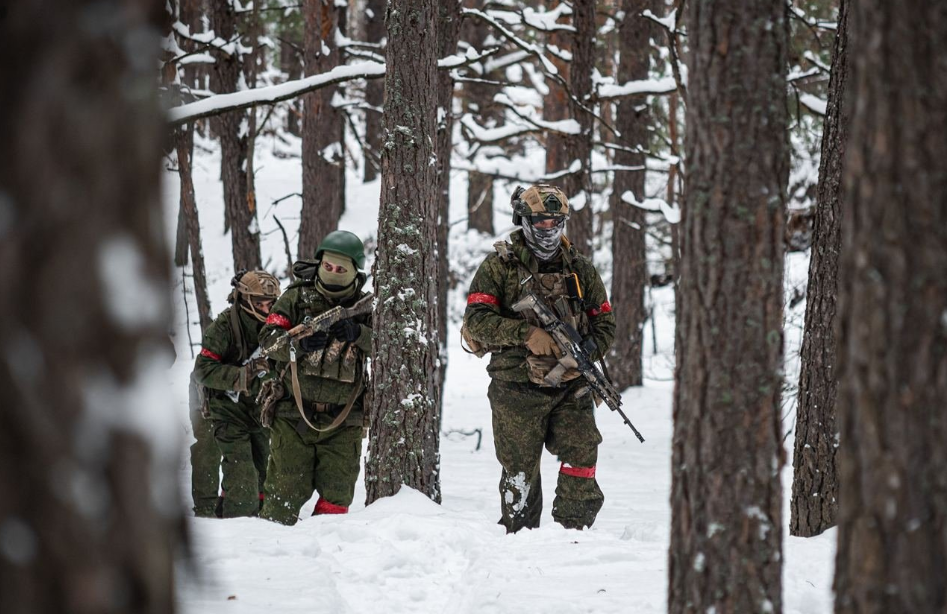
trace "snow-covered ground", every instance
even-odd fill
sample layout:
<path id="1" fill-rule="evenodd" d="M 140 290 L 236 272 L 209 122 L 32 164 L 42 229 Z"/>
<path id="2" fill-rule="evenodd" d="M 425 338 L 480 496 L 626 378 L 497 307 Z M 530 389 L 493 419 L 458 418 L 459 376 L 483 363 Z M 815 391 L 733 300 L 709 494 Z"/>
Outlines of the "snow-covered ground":
<path id="1" fill-rule="evenodd" d="M 542 528 L 507 536 L 499 525 L 498 464 L 494 455 L 485 363 L 461 351 L 456 324 L 449 332 L 449 358 L 441 448 L 443 504 L 438 506 L 410 488 L 366 508 L 361 481 L 349 515 L 309 517 L 314 501 L 308 503 L 297 526 L 285 527 L 257 519 L 210 520 L 190 518 L 194 558 L 179 564 L 181 610 L 187 614 L 283 612 L 489 613 L 662 612 L 666 609 L 667 554 L 670 518 L 670 456 L 673 353 L 673 294 L 668 288 L 655 290 L 655 335 L 646 337 L 646 385 L 623 392 L 624 409 L 648 441 L 641 445 L 617 415 L 602 406 L 596 416 L 605 441 L 600 448 L 597 475 L 607 500 L 593 528 L 582 532 L 568 531 L 553 523 L 549 512 L 559 464 L 547 453 L 543 463 L 545 508 Z M 284 243 L 272 216 L 277 215 L 290 232 L 290 244 L 295 253 L 299 198 L 291 197 L 274 206 L 272 201 L 301 190 L 299 157 L 274 157 L 273 150 L 298 151 L 298 144 L 276 145 L 259 143 L 257 187 L 265 266 L 274 273 L 285 271 Z M 835 531 L 807 540 L 787 536 L 785 541 L 784 612 L 804 614 L 830 613 Z M 230 237 L 222 234 L 223 211 L 218 158 L 213 142 L 197 140 L 195 182 L 214 312 L 223 309 L 231 275 Z M 461 172 L 452 178 L 452 267 L 468 270 L 490 249 L 493 238 L 467 235 L 464 222 L 466 177 Z M 186 405 L 186 380 L 192 364 L 180 274 L 175 291 L 177 360 L 170 373 L 185 446 L 191 443 Z M 375 234 L 379 183 L 363 184 L 355 173 L 349 175 L 347 210 L 341 225 L 367 239 Z M 803 302 L 787 313 L 787 383 L 797 380 L 799 332 L 804 306 Z M 178 195 L 177 174 L 166 173 L 167 232 L 173 237 Z M 795 254 L 787 260 L 787 289 L 805 284 L 807 260 Z M 510 226 L 498 185 L 496 227 L 499 232 Z M 180 469 L 181 491 L 189 506 L 189 466 L 183 454 Z M 451 294 L 451 313 L 462 313 L 465 290 L 461 288 Z M 196 320 L 190 279 L 186 279 L 191 320 Z M 793 425 L 791 399 L 787 399 L 786 429 Z M 791 462 L 782 475 L 786 493 L 791 479 Z M 199 327 L 192 323 L 191 333 L 199 343 Z"/>

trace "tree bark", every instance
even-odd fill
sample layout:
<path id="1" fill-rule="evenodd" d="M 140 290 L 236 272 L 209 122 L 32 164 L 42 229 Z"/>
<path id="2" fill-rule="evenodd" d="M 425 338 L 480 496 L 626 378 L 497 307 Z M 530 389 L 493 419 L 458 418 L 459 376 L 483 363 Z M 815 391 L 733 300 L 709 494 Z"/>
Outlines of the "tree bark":
<path id="1" fill-rule="evenodd" d="M 947 365 L 947 49 L 947 4 L 916 1 L 894 4 L 880 0 L 856 0 L 850 7 L 851 125 L 843 167 L 842 232 L 839 301 L 839 389 L 838 393 L 840 506 L 835 589 L 837 613 L 938 613 L 947 611 Z"/>
<path id="2" fill-rule="evenodd" d="M 380 164 L 383 123 L 380 111 L 384 103 L 384 81 L 376 79 L 367 80 L 365 94 L 366 102 L 372 109 L 366 110 L 366 126 L 364 156 L 364 182 L 374 181 L 377 177 Z M 386 34 L 384 20 L 385 0 L 368 0 L 365 17 L 366 22 L 366 40 L 370 43 L 379 44 L 383 42 Z"/>
<path id="3" fill-rule="evenodd" d="M 247 192 L 247 135 L 242 125 L 247 119 L 247 112 L 236 111 L 223 114 L 212 119 L 212 126 L 221 143 L 221 169 L 226 215 L 231 235 L 234 271 L 260 268 L 260 242 L 253 196 Z M 214 50 L 215 61 L 212 73 L 213 90 L 218 93 L 236 92 L 242 69 L 242 61 L 237 50 L 232 55 L 220 50 Z M 231 2 L 212 2 L 211 20 L 217 36 L 227 41 L 237 38 L 236 16 Z"/>
<path id="4" fill-rule="evenodd" d="M 160 417 L 174 414 L 166 399 L 146 394 L 156 385 L 149 372 L 166 367 L 170 320 L 168 254 L 159 190 L 164 125 L 157 101 L 155 71 L 159 61 L 158 36 L 139 36 L 132 55 L 127 46 L 129 33 L 156 33 L 167 18 L 164 2 L 130 1 L 103 15 L 101 3 L 75 1 L 7 3 L 0 21 L 0 58 L 17 58 L 0 71 L 0 282 L 0 381 L 4 391 L 0 430 L 0 609 L 4 614 L 87 613 L 174 613 L 173 558 L 182 545 L 178 461 L 171 425 Z M 159 448 L 155 429 L 173 440 Z"/>
<path id="5" fill-rule="evenodd" d="M 648 279 L 645 238 L 647 222 L 643 209 L 622 201 L 622 195 L 629 191 L 637 202 L 643 202 L 645 195 L 645 171 L 617 171 L 610 202 L 613 220 L 612 247 L 613 253 L 612 298 L 617 324 L 615 340 L 609 352 L 610 374 L 619 389 L 642 385 L 642 363 L 643 329 L 647 317 L 644 304 L 644 295 Z M 619 32 L 620 56 L 618 75 L 619 83 L 648 78 L 650 63 L 650 21 L 640 15 L 652 5 L 652 0 L 623 0 L 622 7 L 624 18 Z M 622 134 L 618 142 L 623 147 L 633 149 L 639 153 L 620 150 L 615 152 L 615 165 L 643 167 L 646 162 L 644 152 L 648 145 L 648 114 L 646 109 L 638 110 L 643 104 L 639 97 L 622 98 L 617 111 L 617 130 Z"/>
<path id="6" fill-rule="evenodd" d="M 558 121 L 570 118 L 569 97 L 567 91 L 559 84 L 547 77 L 546 82 L 549 91 L 543 98 L 543 121 Z M 572 161 L 567 150 L 567 140 L 565 136 L 558 133 L 547 133 L 545 141 L 545 170 L 547 174 L 559 173 L 567 169 Z M 558 30 L 547 34 L 548 44 L 556 47 L 566 52 L 571 52 L 572 38 L 570 34 Z M 556 55 L 549 54 L 550 59 L 555 66 L 559 74 L 567 84 L 570 79 L 570 64 L 564 61 Z M 565 190 L 565 185 L 561 179 L 554 182 Z M 572 194 L 564 190 L 570 198 Z"/>
<path id="7" fill-rule="evenodd" d="M 468 172 L 468 196 L 467 200 L 468 228 L 490 235 L 494 234 L 493 214 L 494 200 L 492 176 L 474 172 Z M 497 87 L 482 83 L 465 83 L 464 88 L 464 99 L 465 111 L 477 117 L 479 124 L 486 127 L 495 127 L 502 124 L 503 116 L 492 102 Z M 490 31 L 486 23 L 480 20 L 469 19 L 464 24 L 466 32 L 465 40 L 476 50 L 482 51 Z M 484 10 L 487 0 L 473 0 L 468 2 L 471 8 Z M 491 76 L 483 71 L 479 76 L 486 80 Z"/>
<path id="8" fill-rule="evenodd" d="M 795 433 L 790 531 L 791 535 L 809 537 L 835 526 L 838 507 L 838 482 L 836 460 L 838 441 L 836 410 L 837 382 L 835 368 L 837 360 L 836 325 L 839 256 L 841 247 L 840 206 L 842 167 L 848 133 L 849 119 L 846 100 L 848 77 L 847 42 L 849 0 L 841 0 L 829 87 L 827 112 L 824 121 L 817 202 L 810 260 L 804 335 L 802 347 Z"/>
<path id="9" fill-rule="evenodd" d="M 437 70 L 437 127 L 435 148 L 437 160 L 437 197 L 438 201 L 437 224 L 437 327 L 439 333 L 440 345 L 438 390 L 443 391 L 448 361 L 447 345 L 448 295 L 450 281 L 448 255 L 448 241 L 450 222 L 450 177 L 454 119 L 452 110 L 454 82 L 450 70 Z M 437 4 L 437 59 L 448 57 L 456 53 L 461 23 L 461 0 L 440 0 Z M 441 404 L 444 396 L 439 395 L 438 399 Z M 437 411 L 443 411 L 440 405 Z"/>
<path id="10" fill-rule="evenodd" d="M 191 255 L 193 281 L 201 330 L 205 330 L 214 321 L 208 292 L 198 214 L 194 189 L 191 163 L 193 139 L 193 123 L 186 126 L 176 130 L 174 136 L 177 155 L 180 185 L 180 209 L 184 222 L 187 240 L 186 246 Z"/>
<path id="11" fill-rule="evenodd" d="M 388 33 L 384 140 L 378 246 L 374 283 L 377 305 L 374 317 L 371 428 L 372 435 L 366 467 L 367 503 L 398 493 L 403 483 L 422 492 L 435 501 L 440 503 L 439 464 L 439 395 L 437 369 L 439 337 L 435 302 L 437 298 L 436 285 L 429 282 L 437 275 L 436 241 L 438 208 L 436 167 L 433 163 L 437 109 L 437 12 L 435 0 L 405 0 L 387 6 L 386 21 Z"/>
<path id="12" fill-rule="evenodd" d="M 668 609 L 671 614 L 714 611 L 720 614 L 782 611 L 781 569 L 782 505 L 779 474 L 783 459 L 779 410 L 783 343 L 782 329 L 783 233 L 789 164 L 786 76 L 788 29 L 785 3 L 779 0 L 746 3 L 741 0 L 696 0 L 688 3 L 689 80 L 685 145 L 687 167 L 683 227 L 674 419 Z"/>
<path id="13" fill-rule="evenodd" d="M 581 132 L 566 139 L 566 151 L 567 167 L 577 161 L 582 165 L 577 172 L 567 174 L 561 181 L 561 186 L 571 200 L 581 196 L 585 201 L 583 207 L 573 212 L 568 225 L 569 238 L 579 251 L 591 258 L 593 250 L 594 221 L 592 207 L 592 189 L 590 169 L 593 134 L 593 119 L 578 101 L 584 101 L 584 105 L 591 105 L 588 99 L 592 91 L 592 75 L 595 64 L 594 47 L 597 30 L 595 20 L 595 0 L 573 0 L 573 24 L 576 30 L 573 36 L 572 59 L 568 77 L 573 96 L 568 100 L 569 118 L 577 121 Z"/>
<path id="14" fill-rule="evenodd" d="M 300 258 L 311 258 L 325 235 L 337 229 L 344 207 L 345 182 L 344 125 L 342 116 L 331 104 L 338 89 L 336 85 L 304 95 L 304 104 L 302 159 L 303 167 L 303 195 L 298 252 Z M 304 63 L 307 76 L 324 73 L 340 65 L 342 52 L 336 46 L 336 35 L 338 31 L 341 9 L 336 7 L 334 0 L 307 0 L 303 6 L 305 25 L 305 54 Z"/>

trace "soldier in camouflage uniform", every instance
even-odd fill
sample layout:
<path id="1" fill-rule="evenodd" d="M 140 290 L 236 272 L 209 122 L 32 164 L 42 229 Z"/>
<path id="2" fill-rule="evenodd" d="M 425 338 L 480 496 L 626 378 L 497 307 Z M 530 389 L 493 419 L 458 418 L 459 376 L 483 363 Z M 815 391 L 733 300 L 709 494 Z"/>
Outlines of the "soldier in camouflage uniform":
<path id="1" fill-rule="evenodd" d="M 269 452 L 268 434 L 262 426 L 255 400 L 263 380 L 272 375 L 268 361 L 260 356 L 258 334 L 280 290 L 278 280 L 264 271 L 252 271 L 237 275 L 233 281 L 234 289 L 229 298 L 232 305 L 223 311 L 204 333 L 201 352 L 196 360 L 194 375 L 196 382 L 206 389 L 208 396 L 207 406 L 213 432 L 222 460 L 223 517 L 253 516 L 259 512 Z"/>
<path id="2" fill-rule="evenodd" d="M 195 516 L 206 518 L 220 517 L 222 513 L 222 499 L 219 495 L 221 455 L 214 438 L 213 425 L 202 413 L 203 400 L 195 379 L 195 373 L 192 371 L 189 381 L 189 416 L 195 441 L 190 447 L 191 479 L 191 492 Z"/>
<path id="3" fill-rule="evenodd" d="M 261 514 L 263 518 L 290 525 L 297 521 L 300 508 L 316 491 L 319 495 L 313 514 L 346 514 L 354 496 L 355 484 L 359 474 L 362 443 L 364 384 L 367 356 L 371 353 L 371 314 L 339 321 L 327 332 L 320 332 L 296 342 L 288 342 L 286 331 L 299 324 L 308 316 L 316 317 L 336 306 L 349 307 L 365 295 L 361 289 L 368 277 L 362 272 L 365 258 L 361 240 L 350 232 L 336 231 L 327 235 L 317 250 L 314 260 L 301 260 L 294 264 L 293 270 L 297 279 L 277 301 L 261 333 L 261 343 L 267 356 L 276 361 L 283 376 L 283 397 L 276 405 L 271 429 L 271 456 L 265 488 L 266 498 Z M 296 374 L 292 370 L 291 356 L 296 356 Z M 298 405 L 294 389 L 299 391 Z"/>
<path id="4" fill-rule="evenodd" d="M 556 187 L 539 184 L 513 194 L 513 223 L 520 227 L 481 264 L 470 286 L 463 328 L 464 339 L 480 354 L 493 352 L 487 369 L 492 381 L 487 392 L 492 408 L 495 450 L 502 469 L 500 484 L 502 523 L 509 532 L 539 527 L 542 507 L 540 460 L 544 444 L 561 462 L 552 514 L 555 521 L 568 528 L 591 527 L 605 498 L 595 478 L 598 446 L 602 439 L 595 423 L 593 397 L 580 374 L 574 369 L 567 371 L 560 386 L 551 387 L 542 380 L 562 355 L 551 336 L 538 326 L 533 312 L 517 313 L 511 307 L 530 290 L 598 347 L 591 353 L 594 361 L 602 358 L 614 338 L 615 322 L 602 280 L 590 261 L 572 246 L 562 232 L 570 212 L 566 195 Z"/>

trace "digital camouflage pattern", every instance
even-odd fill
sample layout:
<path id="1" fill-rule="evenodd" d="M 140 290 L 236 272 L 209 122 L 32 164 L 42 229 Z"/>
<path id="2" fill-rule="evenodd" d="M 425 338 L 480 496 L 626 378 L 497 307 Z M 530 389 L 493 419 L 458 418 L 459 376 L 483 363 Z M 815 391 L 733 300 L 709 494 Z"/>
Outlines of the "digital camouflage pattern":
<path id="1" fill-rule="evenodd" d="M 215 517 L 219 494 L 221 455 L 214 438 L 212 422 L 202 416 L 197 386 L 192 373 L 189 383 L 189 416 L 195 441 L 190 447 L 191 479 L 191 492 L 195 516 L 207 518 Z"/>
<path id="2" fill-rule="evenodd" d="M 502 523 L 510 532 L 539 526 L 542 502 L 539 460 L 544 446 L 562 461 L 552 516 L 562 525 L 571 528 L 591 526 L 605 499 L 594 477 L 600 434 L 594 421 L 594 405 L 584 379 L 575 379 L 556 388 L 541 386 L 531 382 L 528 361 L 531 355 L 524 344 L 530 323 L 511 308 L 528 290 L 546 299 L 550 291 L 538 282 L 544 273 L 576 273 L 582 289 L 584 299 L 570 309 L 581 334 L 593 337 L 597 347 L 591 358 L 598 361 L 608 349 L 614 337 L 615 323 L 604 285 L 591 262 L 564 241 L 560 258 L 541 266 L 526 246 L 520 230 L 510 236 L 510 253 L 519 263 L 506 261 L 497 254 L 490 254 L 478 269 L 469 290 L 465 321 L 468 334 L 481 344 L 494 348 L 488 370 L 492 380 L 488 394 L 493 414 L 495 449 L 503 470 L 500 485 Z"/>
<path id="3" fill-rule="evenodd" d="M 216 444 L 222 457 L 223 517 L 251 516 L 259 511 L 269 451 L 268 436 L 259 421 L 259 409 L 254 401 L 263 380 L 256 378 L 249 380 L 249 393 L 237 393 L 244 368 L 242 362 L 258 349 L 258 336 L 263 323 L 237 307 L 237 318 L 244 347 L 240 347 L 234 334 L 231 313 L 235 307 L 229 307 L 223 311 L 205 331 L 202 340 L 202 350 L 195 362 L 195 380 L 208 389 L 210 418 Z"/>
<path id="4" fill-rule="evenodd" d="M 317 264 L 303 260 L 294 267 L 297 276 L 309 278 L 293 283 L 274 305 L 260 335 L 260 339 L 270 359 L 275 361 L 279 372 L 285 371 L 283 383 L 285 397 L 275 406 L 275 417 L 271 430 L 271 452 L 262 517 L 285 524 L 297 522 L 299 509 L 316 491 L 320 496 L 317 512 L 344 513 L 352 502 L 355 483 L 358 477 L 364 412 L 361 392 L 344 423 L 328 433 L 315 433 L 304 423 L 292 396 L 293 384 L 289 367 L 290 347 L 279 338 L 309 315 L 315 317 L 338 305 L 349 307 L 366 294 L 357 290 L 348 298 L 338 301 L 330 300 L 318 291 L 313 282 Z M 340 413 L 355 391 L 362 386 L 366 358 L 371 352 L 371 314 L 353 318 L 360 326 L 360 334 L 352 344 L 332 338 L 325 349 L 307 353 L 297 348 L 298 377 L 304 410 L 317 428 L 327 428 Z M 329 404 L 328 411 L 314 412 L 315 404 Z M 357 287 L 366 280 L 360 273 Z"/>

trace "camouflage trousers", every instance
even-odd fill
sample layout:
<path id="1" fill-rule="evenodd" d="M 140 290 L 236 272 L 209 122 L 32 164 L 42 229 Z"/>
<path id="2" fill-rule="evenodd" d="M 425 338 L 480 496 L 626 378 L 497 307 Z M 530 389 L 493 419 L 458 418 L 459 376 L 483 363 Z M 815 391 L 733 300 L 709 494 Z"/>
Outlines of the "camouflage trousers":
<path id="1" fill-rule="evenodd" d="M 576 392 L 583 388 L 581 379 L 561 389 L 541 388 L 532 384 L 500 381 L 493 379 L 487 393 L 492 409 L 495 451 L 502 468 L 499 487 L 502 515 L 500 522 L 510 532 L 539 527 L 542 508 L 542 494 L 540 464 L 543 447 L 558 457 L 561 463 L 552 514 L 555 521 L 567 528 L 581 528 L 591 526 L 604 502 L 604 496 L 594 476 L 597 459 L 597 449 L 602 440 L 594 420 L 594 407 L 591 395 L 576 398 Z"/>
<path id="2" fill-rule="evenodd" d="M 190 446 L 191 480 L 191 491 L 193 503 L 193 510 L 196 516 L 210 518 L 214 517 L 219 495 L 221 454 L 215 443 L 212 423 L 201 415 L 199 407 L 193 403 L 189 413 L 193 435 L 197 441 Z"/>
<path id="3" fill-rule="evenodd" d="M 346 513 L 353 500 L 356 482 L 359 474 L 362 445 L 362 429 L 360 424 L 344 424 L 326 433 L 319 433 L 307 427 L 300 433 L 297 429 L 299 418 L 291 419 L 277 416 L 271 427 L 271 452 L 265 487 L 265 498 L 260 517 L 287 525 L 296 524 L 301 506 L 317 491 L 320 497 L 314 513 Z M 328 424 L 317 424 L 322 429 Z"/>
<path id="4" fill-rule="evenodd" d="M 263 490 L 269 453 L 269 434 L 262 426 L 252 420 L 223 420 L 215 419 L 213 423 L 214 427 L 214 435 L 222 460 L 221 464 L 223 476 L 222 484 L 223 496 L 222 514 L 224 518 L 256 516 L 260 509 L 260 500 Z"/>

